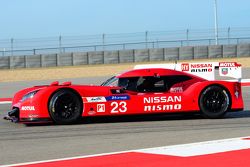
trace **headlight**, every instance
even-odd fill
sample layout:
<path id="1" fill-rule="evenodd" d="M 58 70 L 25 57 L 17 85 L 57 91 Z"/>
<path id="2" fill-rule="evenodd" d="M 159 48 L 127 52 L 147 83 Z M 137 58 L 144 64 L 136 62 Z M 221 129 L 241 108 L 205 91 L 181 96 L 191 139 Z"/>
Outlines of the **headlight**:
<path id="1" fill-rule="evenodd" d="M 23 102 L 24 101 L 30 98 L 33 98 L 34 96 L 39 90 L 38 90 L 31 92 L 23 96 L 21 101 Z"/>

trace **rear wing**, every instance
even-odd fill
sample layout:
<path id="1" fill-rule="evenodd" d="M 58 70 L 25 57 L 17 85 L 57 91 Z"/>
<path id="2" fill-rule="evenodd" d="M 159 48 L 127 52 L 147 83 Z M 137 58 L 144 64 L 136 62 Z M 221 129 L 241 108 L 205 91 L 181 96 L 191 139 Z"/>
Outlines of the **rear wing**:
<path id="1" fill-rule="evenodd" d="M 242 69 L 241 65 L 236 62 L 211 62 L 203 63 L 205 62 L 199 63 L 179 63 L 175 62 L 177 63 L 165 64 L 155 64 L 141 65 L 137 65 L 133 68 L 135 69 L 139 69 L 156 68 L 162 68 L 175 70 L 184 72 L 195 75 L 208 80 L 215 80 L 215 70 L 218 69 L 219 71 L 219 76 L 224 77 L 228 77 L 232 78 L 237 79 L 240 81 L 242 77 Z"/>

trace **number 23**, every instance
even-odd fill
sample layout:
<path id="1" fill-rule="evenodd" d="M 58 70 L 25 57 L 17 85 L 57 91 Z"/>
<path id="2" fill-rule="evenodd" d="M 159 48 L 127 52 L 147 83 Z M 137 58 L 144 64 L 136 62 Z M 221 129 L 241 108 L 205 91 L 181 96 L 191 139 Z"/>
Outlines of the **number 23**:
<path id="1" fill-rule="evenodd" d="M 119 102 L 120 103 L 116 102 L 112 102 L 111 105 L 111 109 L 112 107 L 111 113 L 120 113 L 118 112 L 125 113 L 127 110 L 127 103 L 123 101 Z"/>

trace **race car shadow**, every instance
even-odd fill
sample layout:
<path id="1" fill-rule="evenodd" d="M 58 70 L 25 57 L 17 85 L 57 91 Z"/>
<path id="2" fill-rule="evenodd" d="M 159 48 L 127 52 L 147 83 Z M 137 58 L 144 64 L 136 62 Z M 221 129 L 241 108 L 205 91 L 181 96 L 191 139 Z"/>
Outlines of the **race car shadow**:
<path id="1" fill-rule="evenodd" d="M 157 114 L 141 115 L 137 115 L 117 116 L 105 116 L 91 117 L 87 117 L 83 118 L 76 123 L 71 125 L 82 124 L 90 124 L 109 123 L 113 123 L 132 122 L 146 122 L 159 121 L 163 121 L 170 120 L 168 121 L 175 120 L 186 120 L 203 119 L 203 117 L 199 114 L 186 113 L 184 114 Z M 36 124 L 30 123 L 32 124 L 26 124 L 26 126 L 48 126 L 55 125 L 57 124 L 51 123 L 42 123 Z M 56 125 L 59 126 L 61 125 Z"/>
<path id="2" fill-rule="evenodd" d="M 127 122 L 144 122 L 151 121 L 149 122 L 156 121 L 164 121 L 187 120 L 206 119 L 208 118 L 204 118 L 201 114 L 197 113 L 184 113 L 180 114 L 161 114 L 143 115 L 123 116 L 95 117 L 84 118 L 77 124 L 85 124 L 104 123 L 108 123 Z M 250 110 L 246 110 L 248 111 L 234 112 L 227 113 L 223 118 L 220 119 L 226 119 L 243 118 L 250 117 Z"/>
<path id="3" fill-rule="evenodd" d="M 76 124 L 90 124 L 109 123 L 113 123 L 132 122 L 145 122 L 162 121 L 166 121 L 185 120 L 189 120 L 206 119 L 208 118 L 204 118 L 201 114 L 197 113 L 183 113 L 181 114 L 157 114 L 143 115 L 139 115 L 119 116 L 109 116 L 91 117 L 87 117 L 83 118 L 78 122 Z M 246 118 L 250 117 L 250 110 L 244 110 L 246 111 L 235 112 L 231 112 L 226 114 L 225 117 L 221 118 L 222 119 L 229 119 L 242 118 Z M 54 125 L 56 124 L 50 123 L 45 123 L 43 124 L 29 124 L 26 126 L 47 126 Z"/>
<path id="4" fill-rule="evenodd" d="M 241 118 L 245 118 L 250 117 L 250 110 L 243 110 L 245 111 L 235 112 L 230 112 L 226 114 L 224 118 L 226 119 Z"/>
<path id="5" fill-rule="evenodd" d="M 154 121 L 158 121 L 175 120 L 182 120 L 197 119 L 201 119 L 202 117 L 201 115 L 189 114 L 182 115 L 180 114 L 154 114 L 150 115 L 141 115 L 123 116 L 115 116 L 103 117 L 95 117 L 83 118 L 79 123 L 85 124 L 102 123 L 107 123 L 126 122 L 145 122 L 150 121 L 150 122 Z"/>
<path id="6" fill-rule="evenodd" d="M 120 116 L 105 116 L 91 117 L 87 117 L 83 118 L 76 123 L 71 125 L 82 124 L 89 124 L 108 123 L 113 123 L 132 122 L 148 122 L 157 121 L 176 120 L 187 120 L 200 119 L 204 118 L 200 115 L 198 114 L 192 114 L 188 113 L 190 114 L 158 114 L 142 115 L 138 115 Z M 46 126 L 55 125 L 57 124 L 51 123 L 42 123 L 36 124 L 30 123 L 32 124 L 26 124 L 26 126 Z M 59 126 L 61 125 L 56 125 Z"/>

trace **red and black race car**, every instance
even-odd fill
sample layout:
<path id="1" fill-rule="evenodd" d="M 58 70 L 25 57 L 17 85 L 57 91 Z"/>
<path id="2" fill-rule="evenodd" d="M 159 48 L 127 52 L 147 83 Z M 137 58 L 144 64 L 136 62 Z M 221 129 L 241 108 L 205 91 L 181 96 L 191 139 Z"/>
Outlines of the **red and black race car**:
<path id="1" fill-rule="evenodd" d="M 190 63 L 170 64 L 148 65 L 138 65 L 134 69 L 112 77 L 99 86 L 85 85 L 75 85 L 70 82 L 66 82 L 61 84 L 54 82 L 46 86 L 36 86 L 22 90 L 16 93 L 12 102 L 12 109 L 6 118 L 19 122 L 27 123 L 46 122 L 51 121 L 58 124 L 71 124 L 76 122 L 82 117 L 126 115 L 145 114 L 197 112 L 208 118 L 221 118 L 226 112 L 243 110 L 243 103 L 240 80 L 241 76 L 241 65 L 234 62 L 218 62 L 214 63 Z M 235 81 L 214 80 L 216 68 L 218 68 L 220 76 L 227 76 L 239 79 Z"/>

